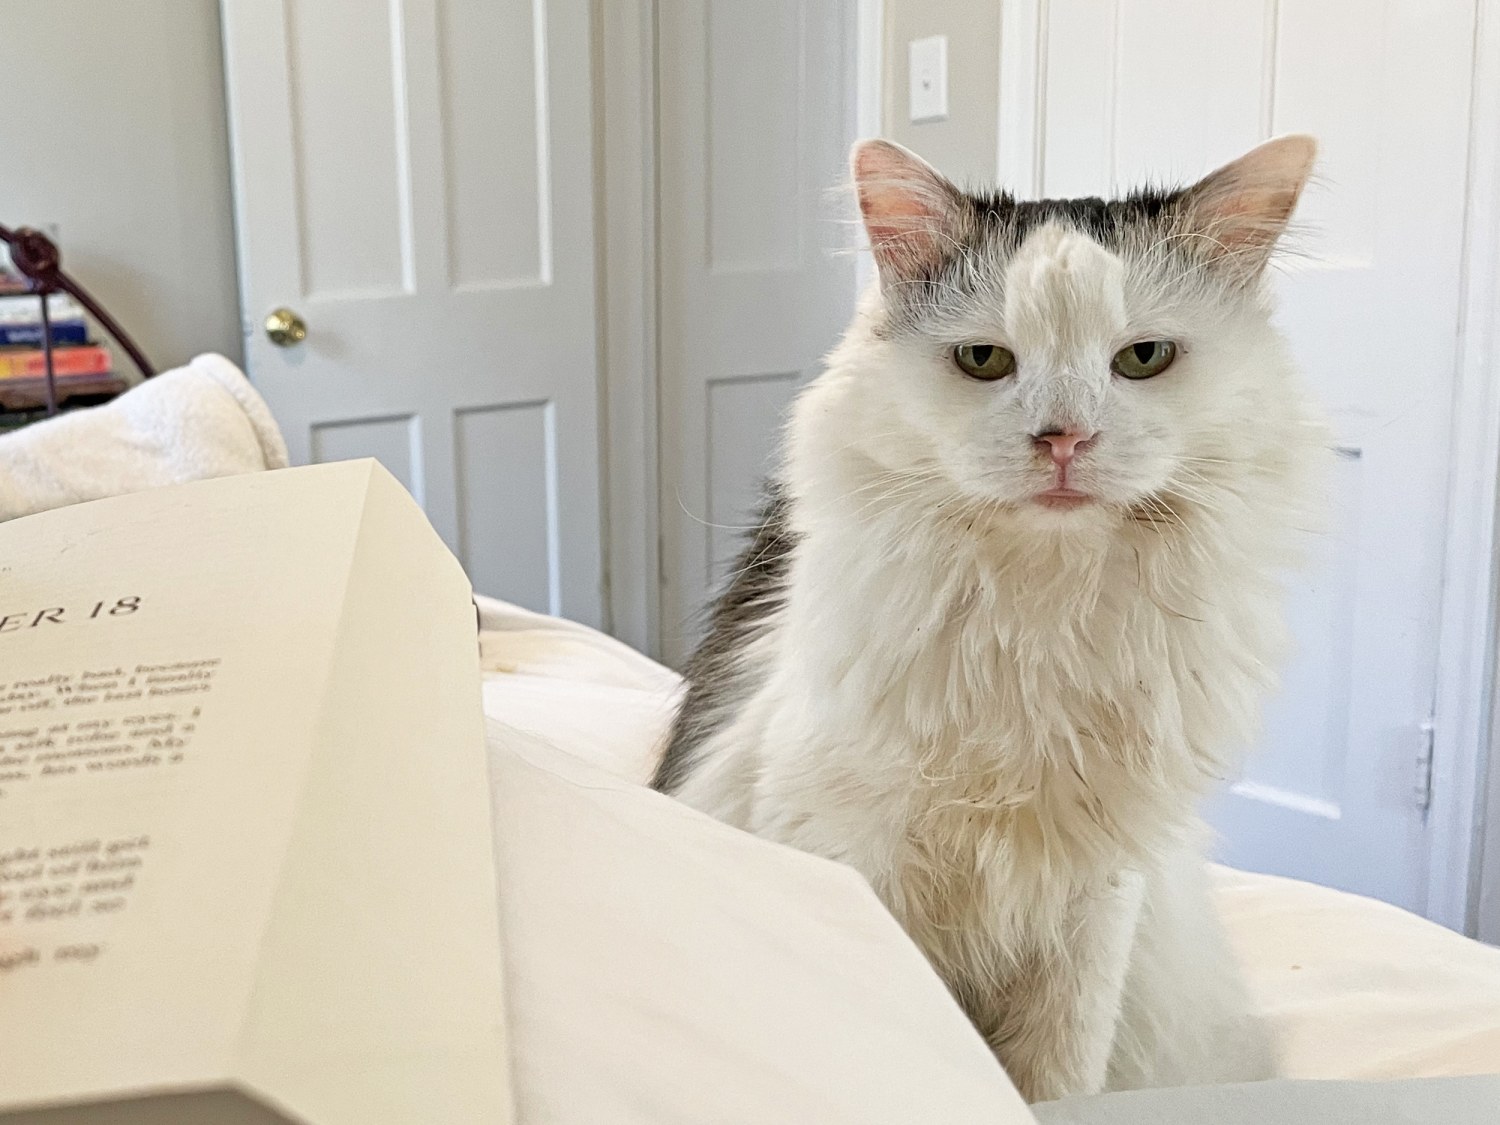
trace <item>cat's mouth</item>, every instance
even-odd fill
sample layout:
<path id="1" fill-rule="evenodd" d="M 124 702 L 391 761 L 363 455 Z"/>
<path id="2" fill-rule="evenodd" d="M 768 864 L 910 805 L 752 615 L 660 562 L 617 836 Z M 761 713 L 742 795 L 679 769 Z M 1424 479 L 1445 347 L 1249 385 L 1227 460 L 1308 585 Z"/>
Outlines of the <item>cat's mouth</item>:
<path id="1" fill-rule="evenodd" d="M 1037 494 L 1034 498 L 1035 502 L 1045 507 L 1066 510 L 1094 503 L 1094 497 L 1087 493 L 1068 487 L 1056 487 Z"/>

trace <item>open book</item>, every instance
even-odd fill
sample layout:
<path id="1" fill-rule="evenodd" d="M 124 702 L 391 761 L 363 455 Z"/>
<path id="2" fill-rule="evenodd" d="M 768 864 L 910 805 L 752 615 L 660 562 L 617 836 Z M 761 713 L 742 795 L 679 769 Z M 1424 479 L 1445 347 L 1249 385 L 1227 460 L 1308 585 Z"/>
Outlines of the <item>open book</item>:
<path id="1" fill-rule="evenodd" d="M 473 608 L 466 578 L 413 501 L 375 461 L 360 461 L 214 480 L 85 504 L 0 524 L 0 1122 L 50 1123 L 481 1123 L 503 1125 L 513 1118 L 503 1014 L 499 925 Z"/>
<path id="2" fill-rule="evenodd" d="M 745 835 L 530 735 L 515 696 L 484 732 L 474 603 L 461 569 L 398 483 L 365 460 L 173 486 L 0 523 L 0 1125 L 409 1125 L 801 1123 L 824 1125 L 1027 1125 L 1035 1120 L 934 973 L 864 882 L 849 869 Z"/>

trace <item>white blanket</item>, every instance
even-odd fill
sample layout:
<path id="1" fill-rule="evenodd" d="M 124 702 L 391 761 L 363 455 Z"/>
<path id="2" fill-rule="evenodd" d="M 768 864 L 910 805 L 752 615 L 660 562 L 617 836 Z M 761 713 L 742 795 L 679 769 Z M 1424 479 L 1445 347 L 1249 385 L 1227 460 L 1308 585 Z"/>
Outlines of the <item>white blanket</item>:
<path id="1" fill-rule="evenodd" d="M 1219 868 L 1216 873 L 1218 903 L 1256 1001 L 1276 1029 L 1283 1052 L 1283 1072 L 1290 1077 L 1368 1079 L 1500 1074 L 1500 950 L 1471 940 L 1392 905 L 1298 881 Z"/>
<path id="2" fill-rule="evenodd" d="M 860 878 L 848 868 L 751 837 L 584 761 L 540 737 L 489 721 L 507 1008 L 519 1120 L 526 1125 L 912 1125 L 1019 1125 L 1030 1118 L 992 1055 L 918 952 Z M 600 707 L 595 720 L 604 726 L 613 716 Z"/>
<path id="3" fill-rule="evenodd" d="M 207 354 L 195 358 L 187 366 L 149 379 L 109 403 L 61 415 L 0 436 L 0 521 L 75 503 L 165 485 L 286 466 L 288 450 L 264 403 L 237 367 L 222 356 Z"/>
<path id="4" fill-rule="evenodd" d="M 1291 880 L 1216 869 L 1217 899 L 1257 1002 L 1274 1026 L 1282 1049 L 1284 1074 L 1299 1078 L 1375 1079 L 1500 1073 L 1500 953 L 1386 904 Z M 495 750 L 503 746 L 508 732 L 523 733 L 563 759 L 582 759 L 626 792 L 649 777 L 681 683 L 675 674 L 609 638 L 581 626 L 480 598 L 485 706 Z"/>

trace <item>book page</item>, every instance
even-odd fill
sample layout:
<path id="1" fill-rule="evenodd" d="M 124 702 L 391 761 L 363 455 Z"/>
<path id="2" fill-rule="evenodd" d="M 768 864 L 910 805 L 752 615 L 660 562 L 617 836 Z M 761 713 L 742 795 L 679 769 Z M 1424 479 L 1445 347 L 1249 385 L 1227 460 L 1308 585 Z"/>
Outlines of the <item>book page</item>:
<path id="1" fill-rule="evenodd" d="M 26 672 L 0 684 L 0 801 L 13 805 L 39 799 L 53 801 L 99 779 L 169 773 L 188 764 L 199 723 L 210 700 L 221 656 L 157 664 L 55 666 L 43 676 Z M 0 955 L 0 972 L 8 973 L 50 962 L 92 963 L 104 952 L 101 943 L 86 940 L 87 932 L 69 935 L 49 924 L 107 917 L 125 912 L 152 846 L 149 831 L 106 837 L 86 832 L 73 839 L 15 837 L 0 854 L 0 934 L 32 926 L 42 944 L 6 942 Z M 85 619 L 133 614 L 141 609 L 138 595 L 89 606 Z M 40 628 L 36 615 L 11 615 L 16 628 Z M 43 609 L 47 622 L 64 623 L 65 606 Z"/>
<path id="2" fill-rule="evenodd" d="M 0 605 L 0 869 L 0 1057 L 7 1058 L 5 1095 L 39 1101 L 114 1087 L 209 1080 L 227 1075 L 254 976 L 257 952 L 333 652 L 338 610 L 360 519 L 358 488 L 326 490 L 291 506 L 269 475 L 263 480 L 218 481 L 80 505 L 0 524 L 0 553 L 5 569 Z M 90 1030 L 70 1055 L 51 1049 L 36 1029 L 57 1035 L 63 998 Z M 220 502 L 195 503 L 194 489 L 230 493 Z M 90 1040 L 117 1044 L 105 1054 L 89 1050 Z"/>
<path id="3" fill-rule="evenodd" d="M 357 576 L 384 558 L 399 561 L 430 584 L 428 606 L 446 606 L 431 653 L 452 652 L 460 683 L 474 643 L 466 582 L 413 503 L 372 461 L 208 481 L 87 504 L 0 524 L 0 1092 L 0 1120 L 8 1108 L 240 1082 L 289 1080 L 254 1042 L 255 1011 L 283 991 L 297 964 L 273 940 L 288 931 L 321 956 L 336 945 L 357 949 L 383 878 L 374 864 L 317 874 L 306 870 L 355 831 L 377 831 L 448 878 L 439 908 L 456 916 L 419 921 L 391 902 L 392 928 L 436 942 L 455 924 L 488 941 L 483 962 L 471 943 L 455 961 L 471 979 L 461 988 L 433 980 L 433 997 L 472 996 L 484 1009 L 483 1028 L 464 1043 L 426 1042 L 421 1050 L 492 1058 L 501 1080 L 484 1079 L 473 1101 L 505 1121 L 494 892 L 486 822 L 469 839 L 428 842 L 420 819 L 349 826 L 360 814 L 403 807 L 381 795 L 384 772 L 359 769 L 360 753 L 393 723 L 380 710 L 387 699 L 416 714 L 402 734 L 442 730 L 445 744 L 387 750 L 434 755 L 432 792 L 413 797 L 415 810 L 485 784 L 475 673 L 471 711 L 443 696 L 460 717 L 423 723 L 420 692 L 400 696 L 392 686 L 421 673 L 367 643 L 356 653 L 344 643 L 350 625 L 378 615 L 394 593 Z M 368 1011 L 349 1010 L 347 986 L 317 1031 L 286 1025 L 281 1046 L 306 1060 L 320 1050 L 359 1058 L 392 1051 L 392 1019 L 379 1007 L 389 966 L 369 952 Z M 341 758 L 342 803 L 310 805 L 309 778 L 329 772 L 328 758 Z M 318 1095 L 323 1120 L 387 1120 L 349 1112 L 337 1088 Z M 422 995 L 400 994 L 410 1024 L 428 1039 Z M 299 983 L 310 1005 L 318 1005 L 323 972 Z M 287 886 L 315 886 L 316 901 L 299 901 Z M 380 513 L 381 539 L 365 534 L 372 511 Z M 362 583 L 364 605 L 351 605 L 350 585 Z M 416 1068 L 409 1080 L 431 1083 L 434 1071 Z"/>

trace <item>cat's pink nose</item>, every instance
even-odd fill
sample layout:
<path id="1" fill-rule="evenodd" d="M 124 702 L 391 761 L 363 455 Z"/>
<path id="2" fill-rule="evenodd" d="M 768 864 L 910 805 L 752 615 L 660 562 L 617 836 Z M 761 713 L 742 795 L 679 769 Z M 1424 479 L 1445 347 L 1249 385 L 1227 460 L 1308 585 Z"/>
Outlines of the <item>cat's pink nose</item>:
<path id="1" fill-rule="evenodd" d="M 1096 435 L 1075 430 L 1050 430 L 1032 436 L 1034 443 L 1039 450 L 1047 450 L 1055 464 L 1059 466 L 1066 466 L 1081 452 L 1087 448 Z"/>

